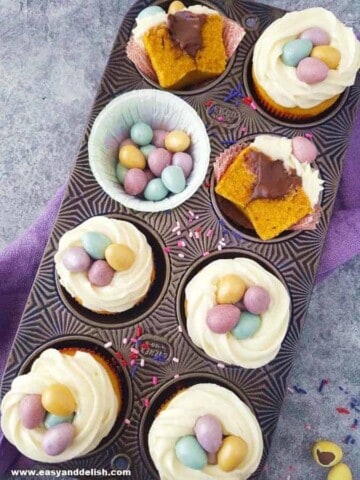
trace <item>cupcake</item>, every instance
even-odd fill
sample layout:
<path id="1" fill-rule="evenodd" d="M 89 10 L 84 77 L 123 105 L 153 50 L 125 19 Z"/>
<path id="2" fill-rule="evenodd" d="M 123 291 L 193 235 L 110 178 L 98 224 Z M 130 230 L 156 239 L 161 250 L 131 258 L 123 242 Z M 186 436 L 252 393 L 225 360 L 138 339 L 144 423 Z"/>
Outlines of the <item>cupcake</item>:
<path id="1" fill-rule="evenodd" d="M 274 22 L 264 31 L 255 44 L 252 73 L 255 90 L 259 101 L 271 113 L 281 118 L 293 120 L 311 118 L 320 114 L 333 105 L 345 89 L 354 84 L 357 71 L 360 66 L 360 45 L 352 29 L 341 23 L 331 12 L 321 8 L 310 8 L 302 11 L 288 13 Z"/>
<path id="2" fill-rule="evenodd" d="M 145 75 L 158 82 L 163 89 L 180 89 L 206 81 L 219 76 L 225 71 L 227 61 L 233 54 L 244 35 L 245 31 L 235 22 L 224 17 L 217 11 L 201 5 L 196 5 L 186 8 L 182 2 L 176 1 L 170 4 L 168 12 L 157 6 L 148 7 L 141 11 L 136 20 L 136 26 L 133 30 L 132 35 L 127 47 L 127 54 L 129 58 Z"/>
<path id="3" fill-rule="evenodd" d="M 245 226 L 245 228 L 253 228 L 262 240 L 269 240 L 290 229 L 296 230 L 315 229 L 320 218 L 321 209 L 319 204 L 323 183 L 319 176 L 318 170 L 310 166 L 317 156 L 317 150 L 313 143 L 305 137 L 298 136 L 291 139 L 284 137 L 269 135 L 259 135 L 249 144 L 239 144 L 231 147 L 217 158 L 214 166 L 216 181 L 215 191 L 220 208 L 225 215 L 236 224 Z"/>
<path id="4" fill-rule="evenodd" d="M 29 372 L 14 379 L 10 391 L 5 395 L 1 404 L 1 428 L 6 438 L 25 456 L 36 461 L 48 463 L 60 463 L 93 451 L 109 433 L 114 425 L 120 410 L 122 401 L 121 386 L 117 377 L 110 367 L 99 355 L 79 350 L 61 351 L 54 349 L 47 349 L 35 360 Z"/>
<path id="5" fill-rule="evenodd" d="M 259 466 L 263 451 L 263 443 L 261 430 L 256 418 L 248 407 L 231 391 L 215 384 L 207 383 L 201 383 L 192 386 L 180 392 L 161 409 L 151 426 L 148 437 L 148 444 L 151 457 L 159 473 L 161 479 L 171 480 L 188 479 L 213 479 L 244 480 L 249 478 Z"/>
<path id="6" fill-rule="evenodd" d="M 278 353 L 287 330 L 290 316 L 290 300 L 288 292 L 284 285 L 274 276 L 253 260 L 238 257 L 230 259 L 221 259 L 213 261 L 198 272 L 191 280 L 185 288 L 185 297 L 187 329 L 189 335 L 194 344 L 202 349 L 210 357 L 215 360 L 249 369 L 262 367 L 272 361 Z"/>
<path id="7" fill-rule="evenodd" d="M 97 216 L 87 220 L 75 228 L 67 232 L 61 237 L 55 259 L 56 270 L 61 284 L 65 289 L 79 304 L 97 313 L 112 314 L 126 311 L 141 303 L 146 296 L 151 286 L 155 276 L 152 250 L 145 237 L 134 225 L 125 221 L 112 219 L 102 216 Z"/>

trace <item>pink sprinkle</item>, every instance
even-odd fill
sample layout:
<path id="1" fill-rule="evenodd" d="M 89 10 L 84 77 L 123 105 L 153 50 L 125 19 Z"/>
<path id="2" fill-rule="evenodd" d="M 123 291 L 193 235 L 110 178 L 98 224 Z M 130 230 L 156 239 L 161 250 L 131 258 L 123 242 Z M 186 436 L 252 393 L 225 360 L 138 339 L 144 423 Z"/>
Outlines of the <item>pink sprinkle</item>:
<path id="1" fill-rule="evenodd" d="M 307 132 L 306 134 L 305 132 L 305 137 L 309 139 L 312 139 L 313 138 L 313 134 L 311 132 Z"/>
<path id="2" fill-rule="evenodd" d="M 205 251 L 203 254 L 203 257 L 207 256 L 211 253 L 209 251 Z"/>
<path id="3" fill-rule="evenodd" d="M 177 357 L 173 357 L 173 361 L 176 363 L 180 362 L 179 361 L 179 359 Z"/>
<path id="4" fill-rule="evenodd" d="M 180 247 L 185 247 L 186 245 L 185 241 L 184 240 L 180 240 L 177 242 L 177 246 Z"/>
<path id="5" fill-rule="evenodd" d="M 217 115 L 216 120 L 220 122 L 224 121 L 224 116 L 218 116 Z"/>
<path id="6" fill-rule="evenodd" d="M 180 236 L 182 234 L 180 230 L 178 232 L 177 230 L 177 235 Z"/>
<path id="7" fill-rule="evenodd" d="M 171 248 L 167 246 L 165 247 L 164 248 L 165 253 L 170 253 L 171 249 Z"/>
<path id="8" fill-rule="evenodd" d="M 136 343 L 137 342 L 137 338 L 133 337 L 132 336 L 130 340 L 132 344 L 133 343 Z"/>
<path id="9" fill-rule="evenodd" d="M 148 398 L 146 398 L 142 401 L 144 402 L 144 406 L 147 407 L 148 407 L 150 402 Z"/>
<path id="10" fill-rule="evenodd" d="M 287 389 L 290 393 L 294 393 L 294 391 L 291 387 L 287 387 Z"/>
<path id="11" fill-rule="evenodd" d="M 152 383 L 153 385 L 157 385 L 158 383 L 158 378 L 157 376 L 153 376 L 152 379 Z"/>
<path id="12" fill-rule="evenodd" d="M 128 342 L 127 338 L 123 338 L 122 342 L 123 344 L 127 344 L 127 340 Z"/>
<path id="13" fill-rule="evenodd" d="M 253 110 L 257 110 L 257 106 L 255 102 L 252 100 L 250 104 L 250 106 Z"/>
<path id="14" fill-rule="evenodd" d="M 131 359 L 133 360 L 130 360 L 130 365 L 133 366 L 136 364 L 136 360 L 135 359 Z"/>
<path id="15" fill-rule="evenodd" d="M 247 132 L 247 128 L 246 127 L 242 127 L 241 130 L 244 134 L 245 133 Z"/>
<path id="16" fill-rule="evenodd" d="M 126 418 L 124 421 L 124 422 L 126 425 L 130 425 L 131 422 L 130 419 Z"/>
<path id="17" fill-rule="evenodd" d="M 200 239 L 200 233 L 197 231 L 195 231 L 195 237 L 196 239 Z"/>
<path id="18" fill-rule="evenodd" d="M 220 245 L 219 244 L 217 248 L 220 252 L 222 250 L 222 246 Z"/>
<path id="19" fill-rule="evenodd" d="M 175 374 L 174 377 L 174 379 L 177 379 L 181 376 L 179 374 Z"/>
<path id="20" fill-rule="evenodd" d="M 143 367 L 144 367 L 145 361 L 143 357 L 140 361 L 140 366 Z"/>
<path id="21" fill-rule="evenodd" d="M 183 331 L 181 325 L 178 326 L 178 331 L 181 332 Z"/>
<path id="22" fill-rule="evenodd" d="M 137 350 L 137 349 L 132 347 L 130 350 L 132 352 L 130 353 L 139 354 L 139 350 Z M 136 343 L 136 340 L 135 341 Z"/>
<path id="23" fill-rule="evenodd" d="M 206 237 L 210 238 L 212 236 L 213 232 L 213 230 L 209 229 L 206 233 Z"/>
<path id="24" fill-rule="evenodd" d="M 225 365 L 223 363 L 219 363 L 217 364 L 218 368 L 222 368 L 221 369 L 225 368 Z"/>
<path id="25" fill-rule="evenodd" d="M 192 238 L 193 237 L 193 233 L 190 229 L 189 233 L 189 237 Z"/>
<path id="26" fill-rule="evenodd" d="M 182 253 L 180 253 L 179 252 L 178 257 L 183 258 L 186 256 Z"/>
<path id="27" fill-rule="evenodd" d="M 199 219 L 199 215 L 197 215 L 196 214 L 195 219 Z"/>
<path id="28" fill-rule="evenodd" d="M 194 217 L 195 215 L 193 211 L 189 210 L 188 212 L 191 217 Z"/>
<path id="29" fill-rule="evenodd" d="M 307 424 L 305 426 L 306 431 L 307 430 L 311 430 L 312 429 L 311 425 Z"/>
<path id="30" fill-rule="evenodd" d="M 177 220 L 176 225 L 172 230 L 172 232 L 176 232 L 176 231 L 180 230 L 180 224 Z"/>
<path id="31" fill-rule="evenodd" d="M 111 348 L 112 344 L 112 342 L 110 341 L 104 344 L 104 348 Z"/>

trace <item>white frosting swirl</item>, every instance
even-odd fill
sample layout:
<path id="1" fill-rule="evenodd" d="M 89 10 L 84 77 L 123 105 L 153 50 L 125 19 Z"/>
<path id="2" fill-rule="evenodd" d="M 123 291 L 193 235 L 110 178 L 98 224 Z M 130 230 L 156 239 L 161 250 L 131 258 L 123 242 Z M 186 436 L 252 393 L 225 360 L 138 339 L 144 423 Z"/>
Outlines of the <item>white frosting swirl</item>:
<path id="1" fill-rule="evenodd" d="M 130 223 L 125 221 L 112 219 L 102 216 L 97 216 L 87 220 L 77 227 L 64 234 L 60 240 L 58 250 L 55 256 L 56 269 L 61 283 L 72 296 L 80 299 L 83 306 L 94 311 L 103 311 L 114 313 L 126 311 L 138 303 L 148 292 L 151 282 L 154 267 L 152 251 L 144 235 L 134 226 Z M 91 284 L 87 277 L 87 272 L 74 273 L 67 270 L 61 258 L 68 247 L 82 246 L 81 240 L 83 233 L 92 231 L 104 234 L 109 237 L 112 242 L 127 245 L 135 252 L 135 260 L 132 266 L 127 270 L 115 273 L 110 285 L 102 287 L 97 287 Z"/>
<path id="2" fill-rule="evenodd" d="M 49 463 L 59 463 L 85 454 L 93 450 L 110 431 L 114 424 L 117 417 L 119 404 L 110 379 L 105 369 L 91 354 L 80 351 L 76 352 L 74 356 L 63 354 L 55 349 L 49 349 L 44 351 L 33 364 L 30 372 L 14 379 L 10 391 L 4 396 L 1 406 L 1 428 L 6 438 L 24 455 L 34 460 Z M 34 429 L 28 429 L 22 426 L 19 414 L 19 404 L 24 397 L 29 394 L 41 394 L 46 387 L 55 383 L 66 385 L 72 393 L 76 402 L 76 414 L 73 421 L 75 429 L 75 436 L 70 446 L 62 453 L 56 456 L 47 455 L 42 448 L 42 441 L 45 431 L 45 426 L 40 426 Z"/>
<path id="3" fill-rule="evenodd" d="M 263 33 L 257 41 L 254 50 L 253 63 L 255 78 L 259 84 L 276 103 L 287 108 L 300 107 L 305 109 L 313 107 L 343 92 L 345 88 L 354 84 L 357 71 L 360 66 L 360 44 L 351 28 L 346 26 L 338 20 L 333 13 L 323 8 L 310 8 L 306 10 L 288 13 L 271 24 Z M 296 39 L 305 29 L 318 27 L 328 32 L 331 38 L 330 45 L 338 49 L 341 55 L 340 63 L 337 69 L 330 69 L 326 80 L 310 85 L 299 80 L 296 75 L 296 68 L 285 65 L 281 59 L 283 46 L 289 41 Z"/>
<path id="4" fill-rule="evenodd" d="M 241 258 L 214 260 L 194 276 L 185 289 L 185 293 L 187 304 L 187 326 L 188 332 L 194 344 L 201 348 L 211 357 L 217 360 L 247 368 L 258 368 L 264 366 L 276 357 L 288 327 L 290 311 L 290 300 L 288 292 L 282 283 L 272 274 L 268 272 L 253 260 Z M 261 326 L 251 338 L 240 340 L 236 339 L 230 332 L 225 334 L 218 334 L 211 331 L 206 323 L 207 312 L 216 305 L 216 294 L 218 282 L 224 275 L 235 274 L 242 278 L 247 288 L 251 286 L 260 286 L 267 290 L 270 296 L 270 304 L 268 310 L 261 315 Z"/>
<path id="5" fill-rule="evenodd" d="M 232 480 L 245 480 L 256 470 L 261 460 L 263 449 L 263 442 L 261 430 L 256 418 L 248 407 L 231 391 L 215 384 L 207 383 L 192 386 L 177 394 L 161 412 L 156 417 L 150 429 L 148 439 L 150 454 L 160 475 L 161 480 L 178 480 L 182 479 L 197 480 L 221 479 Z M 177 458 L 175 452 L 175 445 L 178 439 L 185 435 L 194 435 L 194 426 L 198 418 L 207 414 L 211 414 L 217 417 L 221 423 L 224 435 L 233 435 L 241 437 L 248 444 L 248 452 L 243 462 L 231 472 L 225 472 L 217 465 L 208 465 L 202 470 L 194 470 L 183 465 Z"/>

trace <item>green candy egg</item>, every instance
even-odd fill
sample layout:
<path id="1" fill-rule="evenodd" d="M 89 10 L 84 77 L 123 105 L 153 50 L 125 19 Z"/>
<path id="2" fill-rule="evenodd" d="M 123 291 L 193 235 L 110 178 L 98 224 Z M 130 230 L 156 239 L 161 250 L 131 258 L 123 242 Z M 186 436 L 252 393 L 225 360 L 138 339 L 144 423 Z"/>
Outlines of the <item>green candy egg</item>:
<path id="1" fill-rule="evenodd" d="M 86 251 L 92 258 L 100 260 L 101 259 L 105 259 L 105 250 L 112 242 L 109 237 L 101 233 L 95 232 L 85 232 L 82 237 L 82 241 L 83 247 Z"/>
<path id="2" fill-rule="evenodd" d="M 157 14 L 162 13 L 167 13 L 161 7 L 154 5 L 155 6 L 150 6 L 142 10 L 137 17 L 137 20 L 140 20 Z"/>
<path id="3" fill-rule="evenodd" d="M 247 339 L 252 337 L 260 327 L 261 323 L 261 317 L 258 315 L 252 314 L 248 312 L 242 312 L 239 321 L 235 327 L 231 331 L 235 338 L 239 340 Z"/>
<path id="4" fill-rule="evenodd" d="M 175 453 L 178 460 L 184 465 L 189 468 L 199 470 L 203 469 L 207 464 L 207 455 L 205 451 L 195 437 L 191 435 L 187 435 L 180 438 L 177 442 L 175 446 Z"/>
<path id="5" fill-rule="evenodd" d="M 297 67 L 297 66 L 301 60 L 309 56 L 313 47 L 313 45 L 311 41 L 307 39 L 296 39 L 286 43 L 283 48 L 281 59 L 287 66 Z"/>
<path id="6" fill-rule="evenodd" d="M 117 163 L 116 170 L 116 176 L 119 182 L 122 184 L 124 183 L 125 176 L 128 171 L 129 170 L 120 163 Z"/>
<path id="7" fill-rule="evenodd" d="M 151 127 L 144 123 L 140 122 L 133 125 L 130 131 L 130 136 L 133 141 L 134 142 L 138 145 L 140 146 L 144 146 L 149 145 L 153 137 L 153 131 Z"/>
<path id="8" fill-rule="evenodd" d="M 181 167 L 172 165 L 170 165 L 163 170 L 161 174 L 161 179 L 166 188 L 171 192 L 176 194 L 182 192 L 186 186 L 186 182 L 184 173 Z"/>
<path id="9" fill-rule="evenodd" d="M 44 421 L 44 425 L 46 429 L 48 429 L 56 425 L 63 423 L 72 423 L 74 417 L 74 413 L 68 416 L 59 416 L 49 413 L 47 413 L 47 414 Z"/>
<path id="10" fill-rule="evenodd" d="M 165 186 L 160 178 L 155 178 L 150 181 L 146 187 L 144 192 L 143 194 L 146 200 L 153 201 L 160 201 L 164 199 L 168 194 L 169 192 L 168 190 Z"/>
<path id="11" fill-rule="evenodd" d="M 147 159 L 148 159 L 149 154 L 156 148 L 154 145 L 150 144 L 149 145 L 143 146 L 140 149 L 143 154 L 146 160 Z"/>

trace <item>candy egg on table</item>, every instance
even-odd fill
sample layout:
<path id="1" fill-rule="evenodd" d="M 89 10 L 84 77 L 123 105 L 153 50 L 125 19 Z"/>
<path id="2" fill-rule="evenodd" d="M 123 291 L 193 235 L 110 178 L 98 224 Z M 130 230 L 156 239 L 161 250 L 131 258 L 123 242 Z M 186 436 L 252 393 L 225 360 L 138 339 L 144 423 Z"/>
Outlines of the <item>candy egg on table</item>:
<path id="1" fill-rule="evenodd" d="M 311 41 L 313 45 L 313 46 L 324 45 L 328 45 L 330 42 L 330 35 L 324 30 L 320 28 L 316 27 L 312 27 L 312 28 L 307 29 L 300 34 L 299 37 L 301 39 L 306 39 Z"/>
<path id="2" fill-rule="evenodd" d="M 257 331 L 261 325 L 261 316 L 257 315 L 247 312 L 242 312 L 239 321 L 235 327 L 230 332 L 239 340 L 243 340 L 252 337 Z"/>
<path id="3" fill-rule="evenodd" d="M 148 161 L 148 166 L 151 171 L 158 177 L 160 177 L 164 169 L 171 164 L 172 156 L 170 152 L 163 148 L 156 148 L 149 154 Z"/>
<path id="4" fill-rule="evenodd" d="M 92 285 L 99 287 L 103 287 L 111 283 L 115 272 L 105 260 L 96 260 L 91 266 L 88 272 L 88 279 Z"/>
<path id="5" fill-rule="evenodd" d="M 137 123 L 136 123 L 131 127 L 130 134 L 131 139 L 138 145 L 143 146 L 145 146 L 151 143 L 153 136 L 153 131 L 151 127 L 145 123 L 141 122 Z"/>
<path id="6" fill-rule="evenodd" d="M 190 145 L 190 139 L 189 135 L 185 132 L 179 130 L 175 130 L 173 131 L 172 131 L 166 136 L 165 141 L 165 147 L 171 152 L 182 152 L 186 150 Z"/>
<path id="7" fill-rule="evenodd" d="M 299 80 L 310 85 L 324 81 L 327 78 L 329 69 L 327 65 L 321 60 L 316 58 L 308 57 L 300 61 L 296 69 L 296 75 Z"/>
<path id="8" fill-rule="evenodd" d="M 329 45 L 321 45 L 313 48 L 311 52 L 311 57 L 316 58 L 322 61 L 327 65 L 329 69 L 336 69 L 340 63 L 341 57 L 340 51 L 336 48 Z"/>
<path id="9" fill-rule="evenodd" d="M 312 163 L 316 158 L 318 153 L 314 143 L 305 137 L 300 136 L 292 137 L 292 152 L 295 157 L 302 163 Z"/>
<path id="10" fill-rule="evenodd" d="M 244 460 L 246 456 L 248 451 L 248 447 L 246 442 L 240 437 L 230 435 L 225 438 L 217 454 L 218 458 L 218 465 L 223 471 L 228 472 L 232 471 L 240 465 Z"/>
<path id="11" fill-rule="evenodd" d="M 19 407 L 19 412 L 21 421 L 23 426 L 28 429 L 33 429 L 39 426 L 43 421 L 45 417 L 46 412 L 42 404 L 42 399 L 41 395 L 37 394 L 29 394 L 22 398 Z"/>
<path id="12" fill-rule="evenodd" d="M 186 185 L 186 181 L 184 173 L 181 167 L 172 165 L 168 165 L 162 172 L 161 175 L 161 179 L 166 188 L 171 192 L 176 194 L 181 192 L 185 189 Z"/>
<path id="13" fill-rule="evenodd" d="M 165 186 L 160 178 L 153 178 L 147 185 L 145 189 L 143 194 L 145 199 L 151 201 L 158 201 L 162 200 L 167 196 L 169 192 L 167 188 Z"/>
<path id="14" fill-rule="evenodd" d="M 75 427 L 70 423 L 62 423 L 52 427 L 46 431 L 43 437 L 42 444 L 44 450 L 48 455 L 53 456 L 59 455 L 69 447 L 73 440 L 75 435 Z"/>
<path id="15" fill-rule="evenodd" d="M 160 129 L 155 129 L 153 132 L 153 136 L 152 143 L 155 147 L 160 148 L 165 148 L 165 140 L 166 138 L 169 133 L 169 131 Z"/>
<path id="16" fill-rule="evenodd" d="M 124 271 L 129 269 L 133 264 L 135 260 L 135 253 L 131 248 L 126 245 L 122 244 L 112 244 L 105 250 L 105 256 L 106 260 L 111 268 L 112 268 L 116 271 Z"/>
<path id="17" fill-rule="evenodd" d="M 184 4 L 180 1 L 176 0 L 172 2 L 171 3 L 168 9 L 168 14 L 172 14 L 173 15 L 177 12 L 185 9 L 186 8 Z"/>
<path id="18" fill-rule="evenodd" d="M 144 190 L 148 182 L 147 176 L 143 169 L 133 168 L 128 170 L 125 176 L 124 183 L 124 189 L 127 194 L 136 196 L 141 194 Z"/>
<path id="19" fill-rule="evenodd" d="M 177 458 L 181 463 L 189 468 L 199 470 L 203 469 L 207 463 L 207 456 L 205 450 L 201 446 L 195 437 L 191 435 L 187 435 L 182 437 L 176 442 L 175 449 L 175 453 Z"/>
<path id="20" fill-rule="evenodd" d="M 112 243 L 109 237 L 101 233 L 97 232 L 85 232 L 82 236 L 82 243 L 85 250 L 92 258 L 97 259 L 105 259 L 105 251 L 108 246 Z"/>
<path id="21" fill-rule="evenodd" d="M 151 16 L 156 15 L 160 13 L 167 13 L 161 7 L 157 6 L 149 6 L 141 11 L 137 17 L 137 19 L 143 19 Z"/>
<path id="22" fill-rule="evenodd" d="M 242 299 L 246 288 L 245 284 L 239 276 L 232 274 L 221 277 L 217 284 L 216 298 L 217 304 L 229 304 L 238 302 Z"/>
<path id="23" fill-rule="evenodd" d="M 123 184 L 125 179 L 126 174 L 128 171 L 129 170 L 120 163 L 117 163 L 116 168 L 116 176 L 118 180 L 121 184 Z"/>
<path id="24" fill-rule="evenodd" d="M 207 313 L 206 319 L 206 323 L 210 330 L 215 333 L 222 334 L 226 333 L 232 330 L 239 321 L 241 313 L 240 309 L 234 305 L 230 304 L 224 304 L 220 305 L 216 305 L 210 309 Z"/>
<path id="25" fill-rule="evenodd" d="M 315 443 L 312 448 L 312 455 L 314 459 L 320 466 L 327 467 L 332 467 L 337 464 L 340 463 L 343 457 L 343 452 L 340 446 L 335 443 L 330 441 L 323 440 Z"/>
<path id="26" fill-rule="evenodd" d="M 283 47 L 282 54 L 281 58 L 284 64 L 288 66 L 296 67 L 301 60 L 309 56 L 311 51 L 312 51 L 313 45 L 311 41 L 307 39 L 297 39 L 287 42 Z"/>
<path id="27" fill-rule="evenodd" d="M 72 423 L 74 416 L 74 414 L 73 414 L 66 416 L 62 416 L 54 415 L 50 413 L 48 413 L 45 418 L 44 423 L 45 429 L 49 429 L 59 424 L 64 423 Z"/>
<path id="28" fill-rule="evenodd" d="M 217 452 L 220 447 L 222 443 L 222 427 L 220 422 L 216 416 L 209 414 L 199 417 L 197 420 L 194 429 L 196 438 L 205 451 L 209 453 L 213 453 Z"/>
<path id="29" fill-rule="evenodd" d="M 131 145 L 126 145 L 119 150 L 119 161 L 122 165 L 128 169 L 133 168 L 137 168 L 144 169 L 146 166 L 146 160 L 144 155 L 138 147 Z"/>
<path id="30" fill-rule="evenodd" d="M 251 313 L 256 314 L 261 314 L 265 312 L 269 308 L 270 302 L 270 296 L 268 292 L 263 288 L 259 286 L 250 286 L 246 291 L 244 295 L 243 300 L 246 310 Z"/>
<path id="31" fill-rule="evenodd" d="M 173 155 L 172 160 L 172 165 L 174 165 L 180 167 L 183 171 L 185 178 L 189 177 L 192 171 L 193 167 L 193 162 L 192 158 L 188 153 L 184 152 L 178 152 Z"/>
<path id="32" fill-rule="evenodd" d="M 352 480 L 353 478 L 351 470 L 347 465 L 343 463 L 339 463 L 330 470 L 327 477 L 327 480 Z"/>
<path id="33" fill-rule="evenodd" d="M 147 159 L 148 159 L 149 154 L 156 148 L 155 145 L 149 144 L 150 145 L 142 146 L 140 149 L 140 150 L 143 154 L 146 160 Z"/>
<path id="34" fill-rule="evenodd" d="M 76 402 L 74 397 L 72 393 L 68 387 L 62 384 L 52 384 L 45 388 L 42 394 L 41 401 L 43 406 L 46 411 L 55 415 L 62 416 L 66 416 L 70 415 L 75 411 L 76 407 Z"/>
<path id="35" fill-rule="evenodd" d="M 79 247 L 69 247 L 64 253 L 62 259 L 64 266 L 70 271 L 75 273 L 80 272 L 86 271 L 89 267 L 91 263 L 91 259 L 87 252 L 86 252 L 84 248 L 77 246 Z"/>

